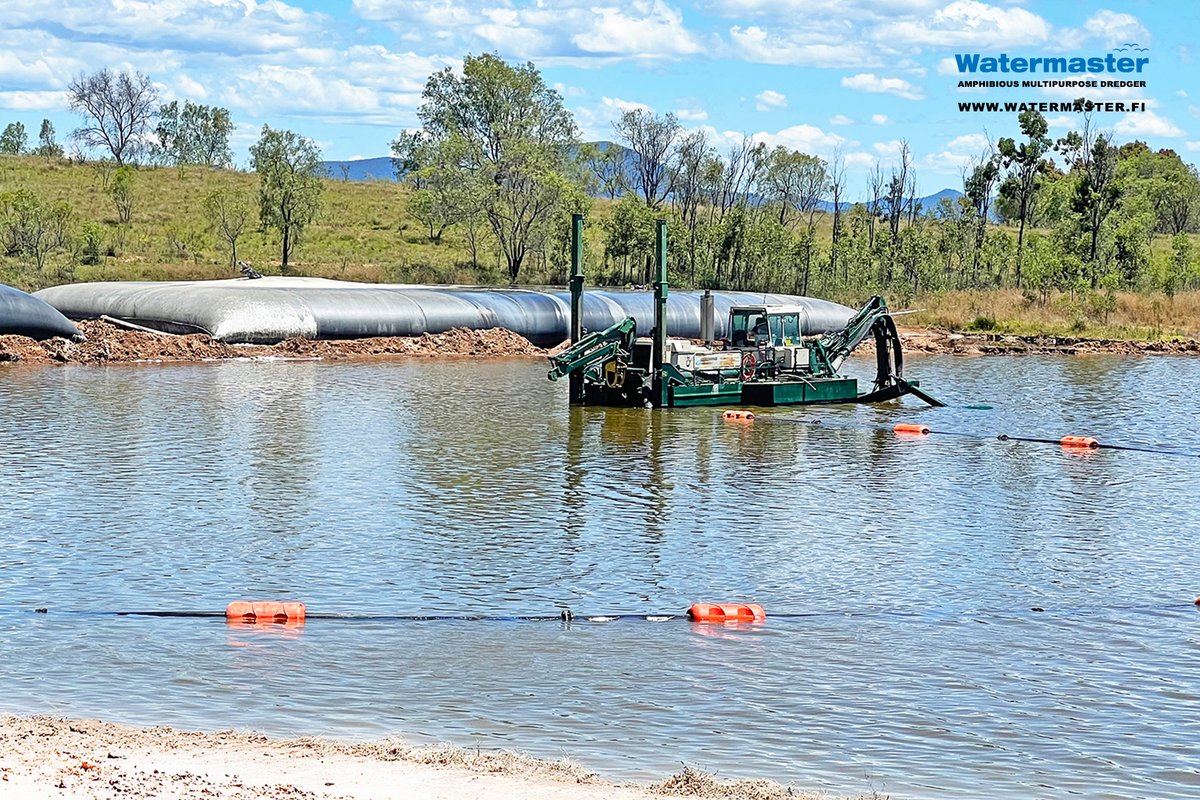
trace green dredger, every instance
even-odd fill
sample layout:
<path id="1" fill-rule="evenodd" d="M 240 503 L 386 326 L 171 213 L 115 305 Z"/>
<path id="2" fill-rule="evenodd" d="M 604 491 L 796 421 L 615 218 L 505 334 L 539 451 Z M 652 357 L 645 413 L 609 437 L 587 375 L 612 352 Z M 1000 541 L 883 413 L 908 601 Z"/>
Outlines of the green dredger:
<path id="1" fill-rule="evenodd" d="M 638 337 L 634 318 L 629 317 L 603 331 L 585 334 L 583 330 L 582 216 L 573 219 L 571 297 L 571 348 L 551 357 L 550 381 L 568 375 L 570 403 L 588 405 L 667 407 L 740 405 L 762 406 L 890 401 L 909 393 L 936 407 L 944 404 L 919 389 L 919 382 L 903 379 L 903 353 L 895 324 L 882 297 L 872 297 L 839 331 L 808 337 L 801 328 L 802 310 L 794 306 L 763 304 L 739 305 L 731 308 L 727 339 L 718 346 L 712 339 L 714 311 L 711 295 L 703 297 L 700 328 L 707 332 L 704 345 L 667 336 L 666 222 L 657 221 L 654 293 L 655 324 L 649 337 Z M 857 379 L 838 374 L 847 356 L 870 335 L 875 341 L 877 369 L 872 390 L 859 394 Z"/>

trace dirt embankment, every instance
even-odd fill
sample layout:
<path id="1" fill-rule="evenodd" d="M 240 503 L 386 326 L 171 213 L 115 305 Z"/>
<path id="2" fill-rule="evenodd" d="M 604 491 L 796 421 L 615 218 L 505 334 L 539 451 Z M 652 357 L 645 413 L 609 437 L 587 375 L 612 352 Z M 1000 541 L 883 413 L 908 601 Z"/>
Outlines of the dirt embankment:
<path id="1" fill-rule="evenodd" d="M 923 328 L 901 328 L 900 332 L 905 353 L 972 355 L 1011 355 L 1015 354 L 1046 355 L 1107 354 L 1132 355 L 1146 354 L 1191 355 L 1200 354 L 1200 341 L 1188 339 L 1141 341 L 1094 339 L 1040 335 L 1033 336 L 990 333 L 959 332 L 941 329 Z M 873 342 L 867 339 L 859 349 L 864 353 L 873 353 Z"/>
<path id="2" fill-rule="evenodd" d="M 231 345 L 216 341 L 204 334 L 176 336 L 129 330 L 96 319 L 77 323 L 87 340 L 79 343 L 58 339 L 39 341 L 20 336 L 0 335 L 0 362 L 82 364 L 103 364 L 145 362 L 192 362 L 240 358 L 303 358 L 333 361 L 379 359 L 398 357 L 472 356 L 494 357 L 543 356 L 546 351 L 533 345 L 522 336 L 504 329 L 482 330 L 456 329 L 443 333 L 409 337 L 385 337 L 336 341 L 292 339 L 270 346 Z"/>
<path id="3" fill-rule="evenodd" d="M 612 784 L 570 761 L 543 761 L 512 752 L 466 750 L 445 746 L 416 748 L 395 740 L 351 745 L 314 739 L 272 740 L 260 735 L 231 732 L 191 733 L 164 727 L 136 728 L 102 722 L 0 715 L 0 796 L 8 800 L 155 798 L 250 800 L 290 798 L 297 800 L 423 800 L 427 798 L 558 800 L 653 800 L 664 796 L 696 798 L 700 800 L 813 800 L 829 796 L 808 794 L 768 781 L 723 782 L 689 768 L 657 785 Z"/>
<path id="4" fill-rule="evenodd" d="M 561 350 L 563 346 L 549 350 L 537 347 L 520 335 L 504 329 L 477 330 L 459 329 L 414 337 L 381 337 L 350 340 L 313 340 L 294 338 L 269 346 L 225 344 L 203 334 L 176 336 L 131 330 L 98 320 L 77 323 L 88 339 L 80 344 L 60 339 L 38 341 L 20 336 L 0 335 L 0 363 L 63 364 L 175 363 L 244 358 L 318 359 L 328 361 L 381 360 L 398 358 L 465 357 L 542 357 Z M 901 335 L 906 353 L 973 355 L 1047 354 L 1064 355 L 1087 354 L 1200 354 L 1200 341 L 1185 339 L 1165 341 L 1133 341 L 1044 336 L 1022 336 L 992 333 L 965 333 L 933 328 L 901 328 Z M 858 354 L 870 355 L 874 348 L 870 338 L 859 347 Z"/>

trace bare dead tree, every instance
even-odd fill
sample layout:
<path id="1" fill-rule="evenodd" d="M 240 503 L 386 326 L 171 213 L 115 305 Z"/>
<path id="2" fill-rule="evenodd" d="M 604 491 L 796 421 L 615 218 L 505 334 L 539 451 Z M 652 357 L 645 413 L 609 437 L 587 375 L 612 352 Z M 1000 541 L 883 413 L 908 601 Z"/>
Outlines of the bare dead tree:
<path id="1" fill-rule="evenodd" d="M 868 219 L 868 247 L 873 250 L 875 241 L 876 223 L 881 215 L 881 203 L 884 195 L 885 179 L 880 165 L 877 161 L 869 175 L 869 185 L 872 198 L 870 204 Z"/>
<path id="2" fill-rule="evenodd" d="M 90 75 L 82 73 L 68 85 L 69 106 L 83 117 L 84 125 L 73 132 L 72 137 L 89 147 L 106 148 L 119 165 L 136 159 L 154 116 L 159 93 L 148 76 L 141 73 L 115 73 L 106 68 Z"/>
<path id="3" fill-rule="evenodd" d="M 830 252 L 830 275 L 831 279 L 836 277 L 838 248 L 842 230 L 841 198 L 845 187 L 845 164 L 840 149 L 835 151 L 830 163 L 828 172 L 829 180 L 828 186 L 831 198 L 833 211 L 832 238 Z"/>
<path id="4" fill-rule="evenodd" d="M 661 117 L 648 110 L 638 109 L 625 110 L 613 126 L 618 138 L 634 153 L 633 176 L 636 188 L 640 191 L 648 206 L 658 208 L 671 190 L 671 174 L 668 168 L 668 161 L 680 132 L 680 127 L 674 114 L 669 113 Z"/>

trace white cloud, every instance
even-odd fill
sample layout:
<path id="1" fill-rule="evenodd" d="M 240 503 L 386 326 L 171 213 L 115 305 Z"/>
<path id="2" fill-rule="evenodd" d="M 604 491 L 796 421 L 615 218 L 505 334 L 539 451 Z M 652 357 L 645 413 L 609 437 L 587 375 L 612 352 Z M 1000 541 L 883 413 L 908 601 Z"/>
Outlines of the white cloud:
<path id="1" fill-rule="evenodd" d="M 871 123 L 878 125 L 885 125 L 892 124 L 893 121 L 885 114 L 875 114 L 871 116 Z"/>
<path id="2" fill-rule="evenodd" d="M 16 110 L 51 110 L 64 108 L 66 104 L 65 92 L 59 91 L 0 91 L 0 108 Z"/>
<path id="3" fill-rule="evenodd" d="M 121 0 L 117 2 L 56 2 L 5 4 L 5 27 L 67 32 L 66 38 L 83 37 L 114 44 L 123 43 L 137 48 L 246 54 L 263 53 L 302 47 L 327 21 L 326 15 L 306 11 L 277 0 Z"/>
<path id="4" fill-rule="evenodd" d="M 983 48 L 996 48 L 1018 45 L 1038 44 L 1049 40 L 1052 26 L 1042 17 L 1019 7 L 1002 8 L 971 0 L 956 0 L 933 14 L 880 24 L 871 31 L 875 40 L 893 47 L 906 45 L 944 47 L 968 45 Z"/>
<path id="5" fill-rule="evenodd" d="M 987 148 L 989 144 L 987 136 L 981 133 L 970 133 L 955 137 L 945 144 L 945 149 L 957 152 L 962 152 L 977 153 Z"/>
<path id="6" fill-rule="evenodd" d="M 1137 43 L 1144 46 L 1150 42 L 1150 34 L 1137 18 L 1127 13 L 1119 13 L 1108 10 L 1100 10 L 1084 22 L 1083 31 L 1087 38 L 1100 41 L 1107 47 L 1111 47 L 1131 43 Z"/>
<path id="7" fill-rule="evenodd" d="M 825 131 L 815 126 L 803 124 L 785 128 L 776 132 L 762 131 L 749 135 L 748 139 L 765 144 L 769 147 L 783 146 L 795 150 L 828 158 L 832 157 L 835 152 L 857 144 L 839 135 Z M 719 130 L 711 125 L 704 125 L 697 128 L 706 134 L 710 143 L 719 150 L 723 150 L 739 147 L 747 136 L 741 132 L 729 130 Z"/>
<path id="8" fill-rule="evenodd" d="M 329 58 L 328 72 L 356 84 L 363 84 L 382 91 L 411 93 L 422 91 L 429 75 L 447 66 L 458 67 L 460 63 L 456 59 L 419 55 L 413 52 L 394 52 L 380 45 L 355 45 L 345 51 L 329 50 L 323 51 L 321 58 Z"/>
<path id="9" fill-rule="evenodd" d="M 838 114 L 829 119 L 829 124 L 838 126 L 851 125 L 855 124 L 855 120 L 843 114 Z"/>
<path id="10" fill-rule="evenodd" d="M 733 55 L 743 60 L 757 63 L 820 67 L 864 67 L 878 63 L 877 57 L 861 43 L 837 40 L 827 41 L 811 41 L 792 33 L 769 33 L 761 27 L 751 26 L 745 28 L 735 26 L 729 29 L 730 49 Z"/>
<path id="11" fill-rule="evenodd" d="M 645 56 L 693 55 L 702 49 L 700 44 L 684 26 L 681 13 L 660 0 L 634 0 L 627 5 L 631 13 L 617 7 L 601 7 L 592 9 L 593 14 L 599 17 L 589 29 L 570 38 L 572 42 L 585 52 Z"/>
<path id="12" fill-rule="evenodd" d="M 8 31 L 0 35 L 0 81 L 11 89 L 40 89 L 65 87 L 67 81 L 86 67 L 86 62 L 70 54 L 67 48 L 56 46 L 58 41 L 45 34 L 26 31 Z"/>
<path id="13" fill-rule="evenodd" d="M 871 146 L 880 157 L 894 158 L 899 156 L 903 143 L 898 139 L 875 143 Z"/>
<path id="14" fill-rule="evenodd" d="M 975 157 L 971 155 L 945 150 L 939 152 L 929 153 L 920 161 L 921 165 L 936 172 L 947 173 L 958 172 L 975 163 Z"/>
<path id="15" fill-rule="evenodd" d="M 859 74 L 841 79 L 841 85 L 854 90 L 875 93 L 886 93 L 912 100 L 920 100 L 923 96 L 919 88 L 900 78 L 879 77 L 872 73 L 859 73 Z"/>
<path id="16" fill-rule="evenodd" d="M 602 96 L 602 103 L 604 107 L 616 112 L 621 112 L 633 110 L 639 110 L 651 112 L 654 110 L 649 106 L 643 103 L 605 96 Z"/>
<path id="17" fill-rule="evenodd" d="M 1186 141 L 1185 144 L 1186 148 L 1190 151 L 1200 151 L 1200 141 Z"/>
<path id="18" fill-rule="evenodd" d="M 525 54 L 538 54 L 555 51 L 552 34 L 531 23 L 515 10 L 508 8 L 500 8 L 483 11 L 487 21 L 474 26 L 470 29 L 473 34 L 481 38 L 494 48 L 504 48 L 504 51 Z"/>
<path id="19" fill-rule="evenodd" d="M 937 66 L 937 73 L 941 75 L 950 75 L 957 76 L 961 73 L 958 68 L 957 61 L 953 58 L 947 57 L 939 60 Z"/>
<path id="20" fill-rule="evenodd" d="M 564 98 L 577 97 L 582 97 L 587 95 L 587 91 L 581 88 L 565 84 L 561 82 L 555 82 L 553 85 L 554 90 L 558 92 L 560 96 Z"/>
<path id="21" fill-rule="evenodd" d="M 703 121 L 708 119 L 708 112 L 701 108 L 683 108 L 675 111 L 675 115 L 679 120 L 688 121 Z"/>
<path id="22" fill-rule="evenodd" d="M 1176 90 L 1176 96 L 1180 97 L 1185 99 L 1189 97 L 1187 91 L 1183 89 Z"/>
<path id="23" fill-rule="evenodd" d="M 206 99 L 208 95 L 206 88 L 188 75 L 183 73 L 180 73 L 174 77 L 175 93 L 179 97 L 195 101 L 202 101 Z"/>
<path id="24" fill-rule="evenodd" d="M 1061 115 L 1047 118 L 1047 124 L 1049 128 L 1054 129 L 1068 130 L 1076 126 L 1078 123 L 1076 119 L 1070 116 L 1064 115 Z"/>
<path id="25" fill-rule="evenodd" d="M 631 0 L 620 5 L 612 0 L 599 4 L 591 0 L 557 0 L 553 5 L 536 0 L 506 0 L 502 3 L 479 0 L 354 0 L 354 10 L 361 18 L 389 25 L 402 40 L 414 43 L 445 42 L 444 50 L 495 50 L 508 57 L 536 58 L 539 66 L 597 67 L 623 60 L 651 61 L 677 59 L 702 52 L 706 46 L 687 28 L 681 12 L 663 0 Z"/>
<path id="26" fill-rule="evenodd" d="M 872 167 L 877 161 L 876 156 L 865 152 L 858 151 L 845 154 L 844 158 L 844 162 L 847 167 Z"/>
<path id="27" fill-rule="evenodd" d="M 702 7 L 729 18 L 757 18 L 775 21 L 793 21 L 801 14 L 806 21 L 817 19 L 854 20 L 867 22 L 885 20 L 899 15 L 928 12 L 945 2 L 945 0 L 702 0 Z"/>
<path id="28" fill-rule="evenodd" d="M 771 147 L 782 145 L 788 148 L 811 154 L 822 155 L 830 154 L 847 141 L 844 137 L 826 132 L 815 126 L 804 124 L 787 127 L 775 133 L 759 132 L 750 137 L 757 142 L 762 142 Z"/>
<path id="29" fill-rule="evenodd" d="M 1113 126 L 1113 131 L 1123 137 L 1131 138 L 1146 137 L 1163 137 L 1172 138 L 1184 136 L 1184 131 L 1166 118 L 1151 111 L 1137 113 L 1128 113 Z"/>
<path id="30" fill-rule="evenodd" d="M 354 85 L 344 80 L 330 80 L 326 74 L 319 74 L 312 68 L 295 68 L 273 65 L 265 65 L 239 75 L 236 87 L 232 89 L 232 96 L 240 107 L 262 107 L 285 108 L 292 111 L 317 111 L 332 114 L 351 112 L 377 112 L 382 106 L 380 94 L 367 87 Z"/>
<path id="31" fill-rule="evenodd" d="M 469 25 L 479 21 L 478 11 L 459 4 L 454 0 L 406 0 L 402 3 L 398 3 L 393 0 L 353 0 L 353 8 L 356 14 L 363 19 L 377 21 L 404 21 L 421 24 L 429 28 L 449 28 Z"/>
<path id="32" fill-rule="evenodd" d="M 922 165 L 939 172 L 954 172 L 970 166 L 977 162 L 978 158 L 990 148 L 986 135 L 979 133 L 970 133 L 957 136 L 948 141 L 939 151 L 927 154 L 921 161 Z"/>
<path id="33" fill-rule="evenodd" d="M 767 89 L 754 96 L 757 102 L 755 107 L 757 111 L 764 112 L 787 107 L 787 97 L 783 94 L 775 90 Z"/>

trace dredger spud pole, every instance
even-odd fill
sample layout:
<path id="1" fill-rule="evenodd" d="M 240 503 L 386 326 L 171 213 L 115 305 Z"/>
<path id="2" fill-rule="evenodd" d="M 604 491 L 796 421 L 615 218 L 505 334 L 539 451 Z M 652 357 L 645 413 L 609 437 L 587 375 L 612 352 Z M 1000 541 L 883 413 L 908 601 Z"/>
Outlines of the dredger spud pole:
<path id="1" fill-rule="evenodd" d="M 572 218 L 570 297 L 571 301 L 570 340 L 573 345 L 583 337 L 583 286 L 584 282 L 582 266 L 583 258 L 583 215 L 573 213 Z M 569 374 L 569 403 L 578 404 L 583 402 L 584 387 L 582 371 L 574 371 Z"/>
<path id="2" fill-rule="evenodd" d="M 653 287 L 655 312 L 652 357 L 653 378 L 652 382 L 653 406 L 664 407 L 668 404 L 667 385 L 664 379 L 662 365 L 665 357 L 667 337 L 666 313 L 668 292 L 667 275 L 667 221 L 659 218 L 656 222 L 656 261 L 655 278 Z"/>

